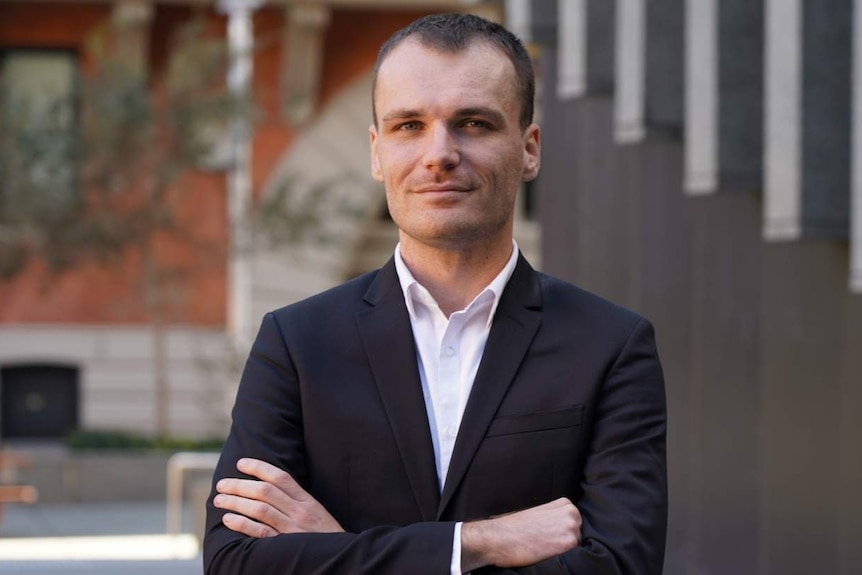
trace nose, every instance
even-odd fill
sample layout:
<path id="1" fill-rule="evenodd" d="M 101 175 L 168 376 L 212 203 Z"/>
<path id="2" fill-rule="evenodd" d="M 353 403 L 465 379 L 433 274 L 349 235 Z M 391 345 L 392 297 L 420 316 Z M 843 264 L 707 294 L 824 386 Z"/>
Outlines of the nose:
<path id="1" fill-rule="evenodd" d="M 448 126 L 441 124 L 436 124 L 426 131 L 427 143 L 424 158 L 424 164 L 427 169 L 434 171 L 448 171 L 454 169 L 460 162 L 460 153 L 457 140 Z"/>

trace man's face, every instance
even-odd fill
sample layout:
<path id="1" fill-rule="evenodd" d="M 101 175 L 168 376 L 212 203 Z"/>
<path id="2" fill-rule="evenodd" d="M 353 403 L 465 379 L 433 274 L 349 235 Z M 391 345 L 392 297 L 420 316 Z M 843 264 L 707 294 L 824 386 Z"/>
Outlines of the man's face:
<path id="1" fill-rule="evenodd" d="M 373 177 L 385 184 L 390 213 L 401 231 L 402 243 L 413 241 L 442 249 L 459 249 L 484 243 L 510 242 L 516 193 L 521 181 L 531 180 L 537 175 L 539 162 L 539 130 L 535 124 L 522 131 L 519 126 L 520 105 L 514 66 L 504 54 L 487 43 L 476 41 L 461 51 L 452 53 L 425 47 L 409 38 L 390 53 L 379 69 L 375 94 L 377 125 L 370 128 Z"/>

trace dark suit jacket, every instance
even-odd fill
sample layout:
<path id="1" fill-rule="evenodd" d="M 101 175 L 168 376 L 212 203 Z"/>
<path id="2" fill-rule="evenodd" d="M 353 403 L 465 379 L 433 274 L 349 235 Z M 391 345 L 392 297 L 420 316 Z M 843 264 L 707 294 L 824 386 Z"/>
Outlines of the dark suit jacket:
<path id="1" fill-rule="evenodd" d="M 445 487 L 440 493 L 409 318 L 393 261 L 377 271 L 266 316 L 246 364 L 233 412 L 233 424 L 213 480 L 237 476 L 235 461 L 244 456 L 263 459 L 285 470 L 326 507 L 348 532 L 341 534 L 289 534 L 257 540 L 233 532 L 220 524 L 222 514 L 209 499 L 204 559 L 207 574 L 448 575 L 454 522 L 506 513 L 568 496 L 583 514 L 582 545 L 558 557 L 516 571 L 488 567 L 475 573 L 570 574 L 659 574 L 662 568 L 666 529 L 665 404 L 663 378 L 650 323 L 635 314 L 555 278 L 537 273 L 521 257 L 500 301 L 458 435 Z"/>

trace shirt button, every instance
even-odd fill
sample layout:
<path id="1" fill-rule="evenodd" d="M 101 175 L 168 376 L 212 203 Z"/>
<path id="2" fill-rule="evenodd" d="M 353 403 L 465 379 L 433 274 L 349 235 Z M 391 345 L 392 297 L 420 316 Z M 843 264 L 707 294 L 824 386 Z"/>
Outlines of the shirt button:
<path id="1" fill-rule="evenodd" d="M 450 346 L 445 347 L 445 354 L 450 357 L 455 355 L 455 351 L 454 347 Z"/>
<path id="2" fill-rule="evenodd" d="M 454 427 L 449 427 L 445 428 L 446 437 L 450 439 L 453 439 L 456 435 Z"/>

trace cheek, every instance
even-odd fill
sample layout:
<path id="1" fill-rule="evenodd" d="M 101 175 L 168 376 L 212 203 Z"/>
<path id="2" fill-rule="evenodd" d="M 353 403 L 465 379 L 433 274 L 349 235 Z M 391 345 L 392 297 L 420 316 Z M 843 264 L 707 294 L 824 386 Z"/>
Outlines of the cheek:
<path id="1" fill-rule="evenodd" d="M 484 170 L 488 178 L 494 182 L 495 187 L 507 189 L 511 186 L 519 187 L 523 170 L 523 162 L 524 158 L 519 150 L 515 150 L 497 149 L 496 153 L 490 154 L 484 153 L 479 159 L 477 156 L 477 162 L 486 167 Z"/>
<path id="2" fill-rule="evenodd" d="M 406 224 L 404 214 L 410 212 L 404 204 L 405 199 L 397 194 L 386 191 L 386 195 L 387 209 L 392 220 L 399 228 Z"/>
<path id="3" fill-rule="evenodd" d="M 381 171 L 385 178 L 397 177 L 409 168 L 411 155 L 412 154 L 411 147 L 407 142 L 402 144 L 396 145 L 390 144 L 384 147 L 379 147 L 377 156 Z"/>

